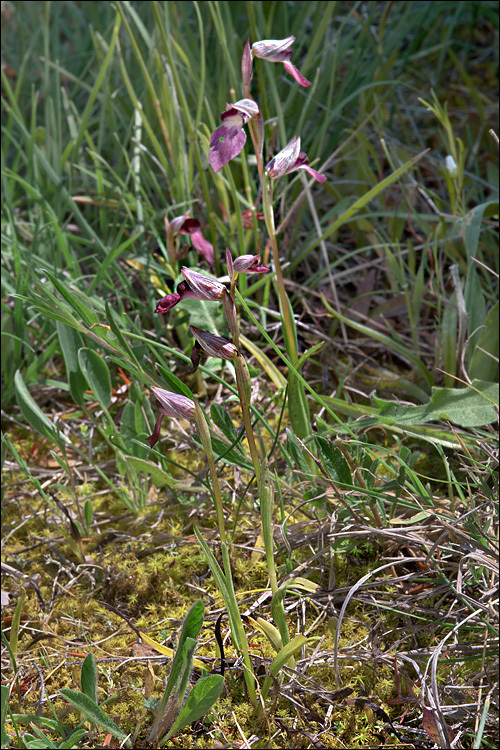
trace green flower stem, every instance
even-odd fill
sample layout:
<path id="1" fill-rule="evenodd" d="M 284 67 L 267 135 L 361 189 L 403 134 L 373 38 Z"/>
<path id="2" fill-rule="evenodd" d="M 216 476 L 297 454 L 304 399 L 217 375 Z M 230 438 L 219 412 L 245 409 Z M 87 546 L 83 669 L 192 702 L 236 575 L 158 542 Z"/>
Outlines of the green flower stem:
<path id="1" fill-rule="evenodd" d="M 274 553 L 273 520 L 274 500 L 267 461 L 264 465 L 259 483 L 259 487 L 260 509 L 267 568 L 273 599 L 278 590 L 278 584 L 276 572 Z M 283 601 L 282 597 L 273 609 L 272 614 L 280 633 L 282 646 L 286 646 L 290 641 Z M 290 668 L 295 668 L 295 662 L 292 656 L 289 663 Z"/>
<path id="2" fill-rule="evenodd" d="M 233 634 L 233 638 L 238 646 L 243 656 L 243 661 L 246 667 L 244 672 L 247 689 L 250 701 L 255 708 L 257 706 L 256 683 L 252 661 L 249 652 L 247 639 L 237 601 L 233 583 L 228 549 L 226 543 L 222 543 L 221 549 L 227 586 L 228 600 L 225 605 L 231 612 L 231 621 L 236 631 Z"/>
<path id="3" fill-rule="evenodd" d="M 298 359 L 298 355 L 295 326 L 290 313 L 290 305 L 284 283 L 284 279 L 281 267 L 275 227 L 273 205 L 273 193 L 272 182 L 264 172 L 262 182 L 262 196 L 263 212 L 267 229 L 271 243 L 282 318 L 283 322 L 285 339 L 288 357 L 294 366 Z"/>
<path id="4" fill-rule="evenodd" d="M 216 471 L 209 428 L 205 417 L 199 405 L 195 400 L 195 416 L 198 433 L 204 449 L 209 467 L 211 478 L 219 531 L 222 544 L 226 544 L 226 534 L 224 517 L 222 499 Z"/>
<path id="5" fill-rule="evenodd" d="M 221 589 L 229 616 L 234 644 L 237 650 L 241 652 L 245 666 L 245 676 L 249 697 L 252 705 L 257 706 L 257 701 L 253 668 L 248 648 L 248 644 L 235 593 L 232 575 L 229 553 L 226 538 L 226 534 L 221 493 L 216 471 L 209 428 L 203 412 L 199 405 L 195 400 L 195 416 L 198 433 L 204 449 L 209 467 L 211 477 L 221 543 L 221 548 L 225 580 L 225 585 Z"/>
<path id="6" fill-rule="evenodd" d="M 237 386 L 246 434 L 256 478 L 257 482 L 260 482 L 261 470 L 261 462 L 255 440 L 250 413 L 251 393 L 251 382 L 248 368 L 242 354 L 236 354 L 234 359 Z"/>

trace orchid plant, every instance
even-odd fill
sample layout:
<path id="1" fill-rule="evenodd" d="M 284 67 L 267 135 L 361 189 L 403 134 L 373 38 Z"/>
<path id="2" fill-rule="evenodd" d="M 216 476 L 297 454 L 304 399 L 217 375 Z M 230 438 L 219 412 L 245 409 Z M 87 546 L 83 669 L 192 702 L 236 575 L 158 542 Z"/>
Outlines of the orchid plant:
<path id="1" fill-rule="evenodd" d="M 296 329 L 285 287 L 281 266 L 273 211 L 273 181 L 302 168 L 321 184 L 327 178 L 309 165 L 307 155 L 300 150 L 300 137 L 296 136 L 264 165 L 264 124 L 260 108 L 250 94 L 254 58 L 283 63 L 285 69 L 299 85 L 306 87 L 311 84 L 290 61 L 294 36 L 281 40 L 264 40 L 251 45 L 249 40 L 245 43 L 242 60 L 243 99 L 228 105 L 221 115 L 222 124 L 211 134 L 208 161 L 216 173 L 243 151 L 247 138 L 244 128 L 248 126 L 255 152 L 262 196 L 262 211 L 271 245 L 287 354 L 295 371 L 289 373 L 288 384 L 289 403 L 293 400 L 299 408 L 290 409 L 290 418 L 295 432 L 301 439 L 310 435 L 310 423 L 305 396 L 296 374 L 299 363 Z M 230 285 L 229 289 L 219 280 L 185 267 L 181 269 L 183 278 L 174 291 L 158 301 L 155 313 L 166 314 L 185 298 L 221 303 L 230 334 L 231 340 L 191 325 L 189 329 L 195 340 L 190 356 L 195 370 L 203 355 L 232 361 L 246 435 L 258 487 L 262 528 L 268 572 L 273 598 L 271 609 L 278 628 L 273 635 L 274 644 L 287 649 L 288 664 L 293 664 L 293 656 L 283 604 L 284 588 L 278 586 L 274 557 L 272 522 L 274 505 L 267 459 L 258 449 L 251 421 L 251 381 L 247 365 L 240 347 L 239 323 L 235 300 L 238 274 L 269 272 L 259 255 L 244 254 L 234 259 L 227 247 L 226 262 Z M 159 441 L 161 424 L 164 416 L 194 420 L 206 455 L 211 477 L 222 552 L 223 570 L 219 565 L 199 532 L 198 537 L 223 594 L 227 608 L 234 642 L 243 659 L 248 692 L 251 702 L 256 705 L 255 677 L 232 581 L 221 492 L 219 487 L 208 424 L 202 409 L 195 400 L 153 386 L 159 416 L 148 442 L 152 448 Z M 166 223 L 167 249 L 171 262 L 181 259 L 176 237 L 182 233 L 189 233 L 195 248 L 209 263 L 213 263 L 213 248 L 201 235 L 199 223 L 185 215 Z"/>
<path id="2" fill-rule="evenodd" d="M 221 114 L 223 125 L 215 130 L 210 138 L 209 162 L 216 173 L 241 152 L 246 142 L 246 135 L 243 129 L 247 124 L 253 143 L 261 188 L 263 213 L 272 251 L 286 350 L 290 362 L 296 370 L 299 364 L 296 328 L 285 286 L 281 265 L 273 208 L 273 181 L 299 170 L 304 170 L 320 183 L 325 183 L 326 176 L 309 166 L 308 157 L 300 148 L 301 141 L 299 136 L 294 136 L 287 145 L 265 165 L 264 158 L 264 125 L 262 113 L 250 94 L 254 58 L 259 58 L 268 62 L 282 62 L 286 70 L 300 86 L 307 87 L 311 84 L 291 62 L 292 46 L 296 38 L 292 36 L 282 40 L 267 40 L 256 42 L 251 47 L 249 39 L 245 44 L 241 63 L 244 99 L 226 106 L 226 111 Z M 288 390 L 289 404 L 294 403 L 294 408 L 289 410 L 290 420 L 295 433 L 300 439 L 308 439 L 311 435 L 311 422 L 307 403 L 303 389 L 294 373 L 290 370 L 288 378 Z M 315 470 L 314 462 L 310 460 L 311 471 Z"/>

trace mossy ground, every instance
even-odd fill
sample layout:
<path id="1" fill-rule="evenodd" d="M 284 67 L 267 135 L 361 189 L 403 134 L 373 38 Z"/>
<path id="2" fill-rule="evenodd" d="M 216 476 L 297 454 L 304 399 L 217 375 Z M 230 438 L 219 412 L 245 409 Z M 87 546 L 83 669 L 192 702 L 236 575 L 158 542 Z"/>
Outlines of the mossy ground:
<path id="1" fill-rule="evenodd" d="M 40 599 L 29 585 L 25 585 L 17 660 L 22 682 L 32 676 L 35 662 L 45 673 L 44 689 L 68 726 L 76 725 L 78 718 L 57 694 L 62 687 L 79 689 L 82 658 L 91 651 L 98 663 L 100 702 L 112 697 L 105 710 L 122 730 L 132 732 L 139 726 L 136 747 L 143 746 L 152 713 L 145 707 L 161 695 L 169 663 L 138 647 L 136 634 L 116 612 L 121 612 L 137 629 L 169 647 L 175 647 L 176 634 L 192 602 L 201 597 L 207 605 L 197 656 L 205 660 L 208 672 L 220 663 L 213 632 L 214 621 L 224 605 L 202 552 L 190 530 L 194 521 L 200 525 L 217 555 L 217 537 L 208 499 L 198 496 L 194 504 L 183 505 L 163 491 L 156 491 L 142 514 L 124 514 L 115 497 L 87 479 L 78 488 L 80 498 L 93 497 L 94 525 L 79 547 L 75 543 L 70 521 L 59 516 L 56 507 L 39 509 L 24 489 L 21 474 L 13 474 L 4 491 L 3 528 L 13 528 L 20 517 L 27 520 L 5 543 L 4 554 L 37 583 Z M 353 598 L 343 621 L 338 645 L 341 686 L 336 681 L 332 661 L 337 623 L 336 617 L 327 616 L 323 602 L 314 596 L 301 597 L 291 592 L 287 599 L 291 632 L 299 629 L 321 640 L 320 658 L 307 662 L 317 640 L 303 653 L 305 670 L 290 694 L 275 684 L 263 718 L 257 719 L 246 698 L 242 673 L 232 653 L 230 638 L 225 640 L 229 664 L 224 695 L 203 720 L 170 741 L 169 747 L 214 747 L 214 742 L 237 743 L 244 736 L 259 737 L 253 747 L 281 747 L 286 739 L 290 747 L 309 748 L 311 732 L 316 732 L 325 747 L 405 746 L 371 710 L 355 703 L 355 697 L 368 697 L 395 721 L 406 707 L 411 715 L 418 705 L 419 687 L 414 674 L 409 682 L 413 694 L 400 701 L 390 651 L 410 639 L 413 650 L 435 647 L 439 635 L 425 622 L 419 627 L 395 605 L 371 610 Z M 232 554 L 234 582 L 243 610 L 267 588 L 267 573 L 262 554 L 248 544 L 252 502 L 249 496 Z M 368 540 L 351 544 L 331 558 L 336 588 L 346 590 L 378 565 L 385 548 L 379 541 Z M 256 663 L 264 671 L 275 653 L 262 633 L 254 632 L 248 636 Z M 16 713 L 29 713 L 40 697 L 40 686 L 35 679 L 11 709 Z M 454 669 L 454 678 L 460 681 L 459 666 L 443 662 L 438 669 L 438 681 L 443 684 Z M 316 524 L 298 510 L 290 520 L 303 532 Z M 288 558 L 296 566 L 308 561 L 310 550 L 298 546 Z M 324 589 L 324 576 L 312 566 L 308 577 Z M 419 606 L 428 612 L 437 603 L 436 595 L 420 600 Z M 52 493 L 54 503 L 69 500 L 60 484 Z M 340 687 L 351 689 L 351 699 L 331 700 Z M 24 589 L 13 581 L 9 593 L 14 603 Z M 390 570 L 378 577 L 380 588 L 394 576 Z M 389 584 L 384 590 L 385 597 L 397 597 L 397 588 Z M 433 583 L 434 575 L 423 570 L 420 581 Z M 255 523 L 250 536 L 256 543 L 259 530 Z M 268 601 L 258 613 L 269 618 Z"/>

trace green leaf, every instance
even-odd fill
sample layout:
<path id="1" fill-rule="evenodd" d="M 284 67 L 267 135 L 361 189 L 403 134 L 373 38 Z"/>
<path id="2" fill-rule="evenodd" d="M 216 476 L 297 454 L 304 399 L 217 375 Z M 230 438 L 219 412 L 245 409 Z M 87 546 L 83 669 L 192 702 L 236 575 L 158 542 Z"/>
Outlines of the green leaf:
<path id="1" fill-rule="evenodd" d="M 185 618 L 179 641 L 179 646 L 182 642 L 184 638 L 190 637 L 196 639 L 203 625 L 204 611 L 203 601 L 199 600 L 193 604 Z"/>
<path id="2" fill-rule="evenodd" d="M 181 394 L 193 399 L 194 396 L 191 390 L 176 376 L 161 365 L 157 362 L 157 367 L 159 371 L 163 377 L 166 381 L 169 389 L 173 392 Z"/>
<path id="3" fill-rule="evenodd" d="M 17 370 L 14 376 L 14 380 L 17 402 L 22 413 L 28 424 L 43 436 L 58 444 L 62 442 L 68 445 L 72 444 L 63 434 L 59 432 L 54 424 L 47 417 L 36 403 L 29 392 L 25 384 L 20 371 Z"/>
<path id="4" fill-rule="evenodd" d="M 328 474 L 335 482 L 339 482 L 345 484 L 351 484 L 352 480 L 350 468 L 340 450 L 332 444 L 332 442 L 326 438 L 319 436 L 315 436 L 315 441 L 318 448 L 318 456 L 322 463 Z"/>
<path id="5" fill-rule="evenodd" d="M 114 736 L 122 740 L 126 739 L 127 735 L 122 732 L 112 720 L 107 717 L 105 713 L 101 710 L 93 700 L 79 691 L 63 688 L 59 692 L 70 704 L 84 713 L 89 719 L 103 728 Z"/>
<path id="6" fill-rule="evenodd" d="M 184 646 L 189 638 L 195 641 L 203 623 L 204 606 L 202 601 L 198 600 L 190 609 L 184 621 L 175 654 L 172 661 L 171 670 L 163 698 L 168 698 L 179 678 L 182 678 L 181 671 L 184 658 Z"/>
<path id="7" fill-rule="evenodd" d="M 209 675 L 200 679 L 195 685 L 191 691 L 174 724 L 160 745 L 167 741 L 173 734 L 203 716 L 212 707 L 219 697 L 223 689 L 224 679 L 222 675 Z"/>
<path id="8" fill-rule="evenodd" d="M 481 280 L 475 264 L 468 268 L 466 282 L 464 292 L 465 303 L 467 312 L 467 330 L 469 338 L 467 346 L 467 355 L 470 357 L 476 345 L 487 316 L 486 305 Z"/>
<path id="9" fill-rule="evenodd" d="M 87 348 L 82 348 L 78 353 L 78 359 L 80 367 L 86 378 L 89 386 L 100 405 L 103 409 L 107 409 L 111 400 L 111 380 L 108 367 L 103 358 L 94 350 Z"/>
<path id="10" fill-rule="evenodd" d="M 301 634 L 296 636 L 287 644 L 281 649 L 274 659 L 269 669 L 269 675 L 267 675 L 262 688 L 262 696 L 264 700 L 266 699 L 272 680 L 276 678 L 279 672 L 287 663 L 294 654 L 307 643 L 313 640 L 318 640 L 308 638 Z"/>
<path id="11" fill-rule="evenodd" d="M 496 381 L 498 377 L 499 339 L 499 302 L 497 301 L 493 308 L 489 312 L 484 327 L 481 331 L 470 360 L 469 371 L 469 376 L 474 379 L 479 377 L 484 380 L 492 382 Z"/>
<path id="12" fill-rule="evenodd" d="M 58 746 L 54 743 L 40 730 L 35 725 L 31 729 L 38 735 L 38 739 L 29 733 L 25 733 L 23 737 L 23 741 L 26 747 L 30 750 L 48 750 L 57 749 Z"/>
<path id="13" fill-rule="evenodd" d="M 7 713 L 8 707 L 9 691 L 9 687 L 5 685 L 1 685 L 1 722 L 0 726 L 1 748 L 8 748 L 10 740 L 5 728 L 5 724 Z"/>
<path id="14" fill-rule="evenodd" d="M 186 686 L 192 670 L 194 653 L 196 646 L 196 638 L 203 624 L 204 604 L 199 599 L 190 609 L 184 621 L 175 653 L 173 657 L 170 672 L 165 690 L 156 710 L 156 715 L 148 736 L 148 741 L 152 744 L 157 743 L 164 731 L 168 729 L 182 703 Z"/>
<path id="15" fill-rule="evenodd" d="M 235 443 L 238 437 L 238 433 L 228 412 L 221 404 L 214 403 L 211 407 L 210 412 L 213 423 L 218 426 L 222 433 L 227 437 L 231 444 Z M 242 450 L 241 446 L 238 442 L 236 446 L 240 450 Z"/>
<path id="16" fill-rule="evenodd" d="M 174 487 L 178 485 L 179 481 L 174 478 L 164 470 L 149 460 L 143 459 L 136 456 L 126 455 L 125 458 L 126 462 L 134 467 L 134 468 L 151 476 L 151 480 L 156 488 L 166 486 Z"/>
<path id="17" fill-rule="evenodd" d="M 81 685 L 83 693 L 91 699 L 94 703 L 98 704 L 97 679 L 97 670 L 95 658 L 93 654 L 89 653 L 82 663 L 81 672 Z"/>
<path id="18" fill-rule="evenodd" d="M 286 447 L 296 467 L 301 471 L 306 474 L 310 473 L 309 467 L 303 455 L 303 451 L 296 438 L 295 434 L 288 427 L 286 431 L 287 437 L 287 443 Z"/>
<path id="19" fill-rule="evenodd" d="M 498 214 L 499 201 L 490 201 L 479 205 L 473 209 L 462 219 L 457 222 L 457 227 L 462 235 L 469 260 L 476 257 L 477 250 L 481 229 L 482 219 Z"/>
<path id="20" fill-rule="evenodd" d="M 70 306 L 80 317 L 85 323 L 89 327 L 94 324 L 99 322 L 90 300 L 84 293 L 74 287 L 70 287 L 63 283 L 53 274 L 46 270 L 42 270 L 42 273 L 47 276 L 55 287 Z"/>
<path id="21" fill-rule="evenodd" d="M 456 294 L 454 292 L 444 309 L 441 326 L 441 345 L 442 349 L 443 365 L 445 372 L 445 385 L 452 386 L 454 381 L 453 375 L 456 375 L 458 367 L 457 358 L 457 343 L 458 321 L 458 315 L 456 299 Z"/>
<path id="22" fill-rule="evenodd" d="M 84 402 L 84 395 L 87 385 L 79 364 L 78 357 L 78 352 L 84 345 L 83 339 L 77 330 L 57 320 L 56 324 L 62 352 L 66 367 L 66 373 L 71 395 L 75 403 L 82 406 Z"/>
<path id="23" fill-rule="evenodd" d="M 494 423 L 497 419 L 495 406 L 499 401 L 499 384 L 478 380 L 474 380 L 468 387 L 459 389 L 433 387 L 432 392 L 432 397 L 427 405 L 406 406 L 374 397 L 374 401 L 380 408 L 380 419 L 390 424 L 394 423 L 410 425 L 424 424 L 431 421 L 446 420 L 462 427 L 479 427 Z"/>

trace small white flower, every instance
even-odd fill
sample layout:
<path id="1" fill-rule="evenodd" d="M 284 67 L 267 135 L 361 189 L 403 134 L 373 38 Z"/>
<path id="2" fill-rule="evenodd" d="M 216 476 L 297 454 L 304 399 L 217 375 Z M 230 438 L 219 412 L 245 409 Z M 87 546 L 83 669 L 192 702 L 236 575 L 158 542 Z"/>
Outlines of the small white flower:
<path id="1" fill-rule="evenodd" d="M 445 167 L 449 175 L 452 179 L 456 179 L 458 176 L 458 168 L 454 159 L 452 155 L 447 155 L 445 159 Z"/>

